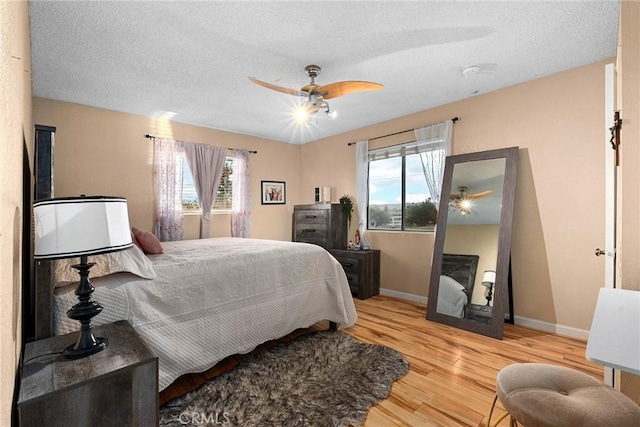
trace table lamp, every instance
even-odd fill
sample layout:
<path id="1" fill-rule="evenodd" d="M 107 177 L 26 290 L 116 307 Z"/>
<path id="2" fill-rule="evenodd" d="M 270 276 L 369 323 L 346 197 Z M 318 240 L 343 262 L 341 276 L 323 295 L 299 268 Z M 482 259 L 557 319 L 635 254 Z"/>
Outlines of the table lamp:
<path id="1" fill-rule="evenodd" d="M 488 288 L 488 293 L 486 297 L 487 301 L 487 306 L 489 306 L 492 298 L 492 288 L 495 282 L 496 276 L 496 274 L 494 270 L 487 270 L 483 272 L 482 285 L 483 285 Z"/>
<path id="2" fill-rule="evenodd" d="M 75 293 L 80 301 L 67 311 L 67 316 L 81 323 L 80 335 L 76 343 L 66 348 L 63 353 L 66 358 L 79 359 L 101 351 L 107 346 L 107 340 L 103 338 L 96 338 L 91 331 L 91 319 L 102 311 L 104 306 L 90 299 L 94 289 L 89 279 L 89 269 L 96 264 L 88 262 L 88 256 L 102 254 L 127 249 L 132 246 L 126 199 L 118 197 L 102 196 L 79 196 L 43 200 L 34 203 L 35 235 L 34 260 L 50 260 L 80 257 L 80 263 L 72 266 L 80 274 L 80 281 Z"/>

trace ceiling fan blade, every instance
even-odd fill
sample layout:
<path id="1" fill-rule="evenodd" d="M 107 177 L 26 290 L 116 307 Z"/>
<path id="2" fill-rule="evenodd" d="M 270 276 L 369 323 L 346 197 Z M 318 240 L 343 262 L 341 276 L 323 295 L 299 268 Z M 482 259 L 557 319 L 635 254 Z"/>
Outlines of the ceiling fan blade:
<path id="1" fill-rule="evenodd" d="M 469 199 L 475 199 L 487 196 L 493 193 L 493 191 L 492 190 L 487 190 L 487 191 L 476 193 L 467 195 L 465 196 Z"/>
<path id="2" fill-rule="evenodd" d="M 298 90 L 292 89 L 287 88 L 271 84 L 260 80 L 253 77 L 248 77 L 251 81 L 259 85 L 269 89 L 295 96 L 301 96 L 305 97 L 309 94 Z"/>
<path id="3" fill-rule="evenodd" d="M 342 81 L 320 86 L 316 88 L 317 92 L 322 94 L 324 99 L 329 99 L 350 94 L 353 93 L 367 91 L 381 90 L 385 87 L 381 84 L 364 81 Z"/>

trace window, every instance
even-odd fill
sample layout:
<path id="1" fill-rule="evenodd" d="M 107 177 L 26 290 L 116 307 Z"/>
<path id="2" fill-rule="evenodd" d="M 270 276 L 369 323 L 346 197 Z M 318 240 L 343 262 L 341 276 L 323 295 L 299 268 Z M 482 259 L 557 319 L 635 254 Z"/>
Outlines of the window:
<path id="1" fill-rule="evenodd" d="M 443 149 L 430 144 L 415 143 L 369 151 L 369 196 L 368 229 L 380 230 L 433 231 L 437 221 L 437 197 L 433 197 L 428 185 L 426 177 L 432 175 L 433 169 L 443 169 L 445 155 L 441 156 Z"/>
<path id="2" fill-rule="evenodd" d="M 231 210 L 232 206 L 232 181 L 233 177 L 232 173 L 233 157 L 227 156 L 224 167 L 222 176 L 212 208 L 212 211 L 221 210 Z M 192 175 L 185 155 L 183 158 L 183 179 L 182 200 L 183 208 L 188 211 L 199 211 L 199 203 Z"/>

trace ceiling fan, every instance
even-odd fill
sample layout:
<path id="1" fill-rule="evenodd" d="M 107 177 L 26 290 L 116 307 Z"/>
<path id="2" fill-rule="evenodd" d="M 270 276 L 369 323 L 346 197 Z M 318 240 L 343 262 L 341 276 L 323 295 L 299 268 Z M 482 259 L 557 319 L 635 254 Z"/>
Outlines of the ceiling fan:
<path id="1" fill-rule="evenodd" d="M 450 195 L 451 204 L 457 208 L 463 214 L 471 214 L 471 201 L 475 199 L 481 198 L 489 195 L 493 193 L 492 189 L 481 192 L 468 194 L 467 192 L 468 188 L 465 186 L 458 186 L 458 193 L 454 193 Z"/>
<path id="2" fill-rule="evenodd" d="M 335 117 L 335 111 L 331 110 L 326 100 L 354 93 L 366 91 L 382 90 L 384 86 L 381 84 L 364 81 L 342 81 L 320 86 L 315 83 L 315 79 L 320 73 L 321 67 L 316 65 L 309 65 L 305 67 L 305 72 L 310 79 L 310 83 L 297 90 L 279 86 L 252 77 L 248 77 L 251 81 L 266 88 L 287 94 L 307 98 L 307 100 L 303 107 L 307 116 L 323 108 L 326 114 L 331 117 Z"/>

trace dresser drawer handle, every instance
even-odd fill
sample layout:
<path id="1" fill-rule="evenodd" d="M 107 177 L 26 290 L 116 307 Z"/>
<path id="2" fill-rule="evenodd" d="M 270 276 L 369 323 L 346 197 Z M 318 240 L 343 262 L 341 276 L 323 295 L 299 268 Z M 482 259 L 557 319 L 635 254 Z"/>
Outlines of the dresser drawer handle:
<path id="1" fill-rule="evenodd" d="M 317 215 L 306 215 L 305 218 L 310 219 L 317 218 Z"/>
<path id="2" fill-rule="evenodd" d="M 302 231 L 311 233 L 316 232 L 316 229 L 305 229 Z"/>
<path id="3" fill-rule="evenodd" d="M 344 267 L 349 267 L 354 266 L 352 265 L 354 264 L 350 263 L 341 262 L 341 265 Z"/>

